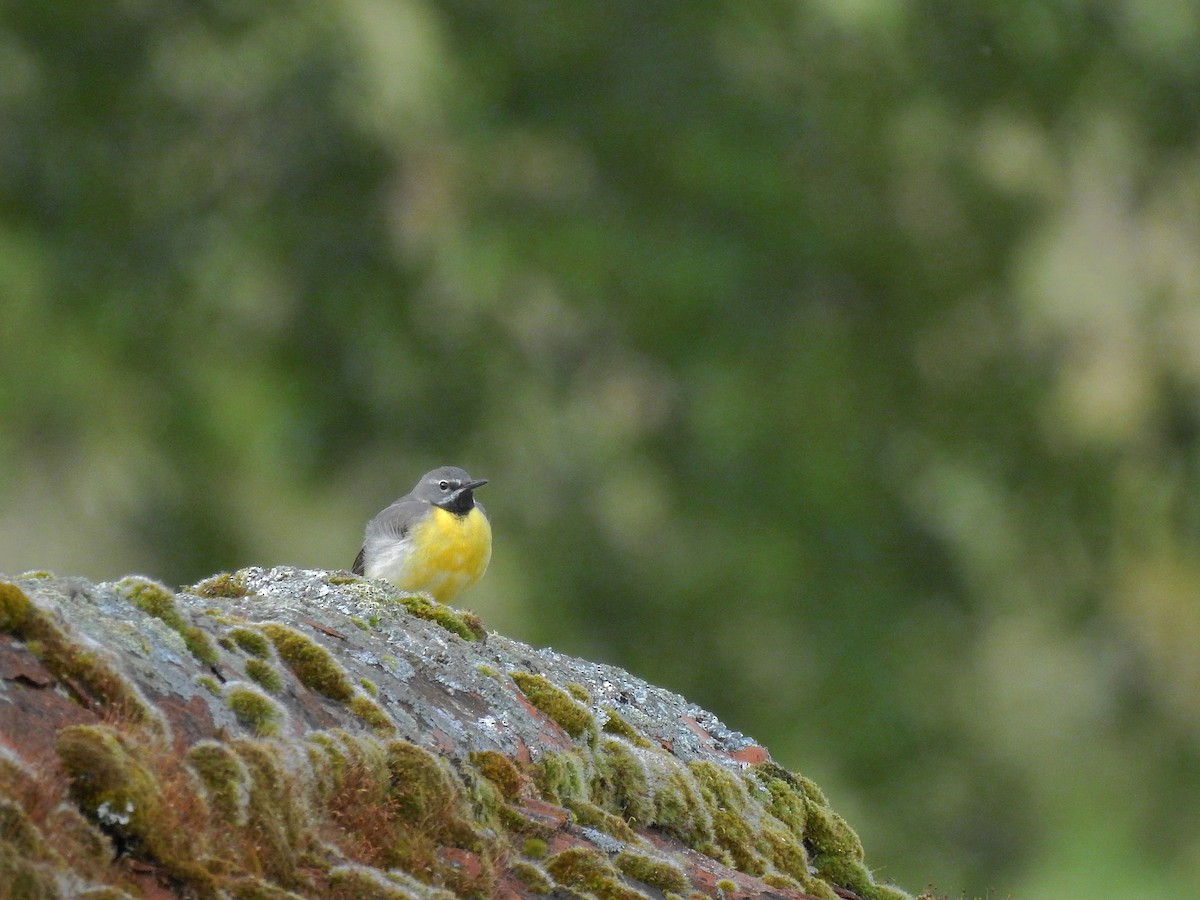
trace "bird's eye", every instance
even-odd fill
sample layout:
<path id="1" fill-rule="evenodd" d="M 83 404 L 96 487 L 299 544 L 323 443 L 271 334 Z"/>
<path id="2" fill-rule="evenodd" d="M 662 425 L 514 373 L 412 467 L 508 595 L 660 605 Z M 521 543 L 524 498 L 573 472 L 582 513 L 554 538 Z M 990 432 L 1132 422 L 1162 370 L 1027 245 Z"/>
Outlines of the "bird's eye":
<path id="1" fill-rule="evenodd" d="M 438 485 L 441 490 L 445 491 L 449 489 L 449 482 L 445 480 L 441 480 Z"/>

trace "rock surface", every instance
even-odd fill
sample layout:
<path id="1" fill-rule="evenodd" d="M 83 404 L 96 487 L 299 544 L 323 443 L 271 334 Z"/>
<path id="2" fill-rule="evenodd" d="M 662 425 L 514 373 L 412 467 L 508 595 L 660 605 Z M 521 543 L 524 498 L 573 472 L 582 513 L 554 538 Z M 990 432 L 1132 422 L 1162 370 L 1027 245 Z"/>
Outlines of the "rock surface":
<path id="1" fill-rule="evenodd" d="M 476 617 L 340 572 L 253 568 L 208 579 L 178 593 L 140 576 L 102 584 L 37 572 L 0 581 L 0 897 L 430 898 L 451 896 L 898 898 L 909 896 L 871 878 L 857 837 L 810 781 L 775 766 L 766 750 L 684 699 L 623 672 L 488 634 Z"/>

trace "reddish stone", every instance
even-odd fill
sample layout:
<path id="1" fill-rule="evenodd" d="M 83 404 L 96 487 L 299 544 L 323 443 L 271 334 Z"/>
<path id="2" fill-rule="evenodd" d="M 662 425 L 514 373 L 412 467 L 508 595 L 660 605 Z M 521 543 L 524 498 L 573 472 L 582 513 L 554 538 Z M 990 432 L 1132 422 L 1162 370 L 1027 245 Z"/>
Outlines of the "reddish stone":
<path id="1" fill-rule="evenodd" d="M 561 828 L 569 819 L 569 812 L 562 807 L 536 799 L 528 799 L 522 801 L 518 808 L 521 813 L 543 825 L 556 829 Z"/>
<path id="2" fill-rule="evenodd" d="M 442 861 L 457 870 L 467 880 L 474 881 L 482 877 L 484 870 L 482 862 L 478 854 L 464 849 L 453 847 L 441 847 L 438 852 Z"/>
<path id="3" fill-rule="evenodd" d="M 543 727 L 540 736 L 541 744 L 552 749 L 570 749 L 573 745 L 571 738 L 557 723 L 541 710 L 532 704 L 524 694 L 515 686 L 510 689 L 515 697 L 534 719 L 542 723 Z"/>
<path id="4" fill-rule="evenodd" d="M 450 754 L 454 749 L 455 745 L 451 737 L 442 730 L 435 726 L 431 726 L 430 731 L 434 741 L 436 750 L 441 753 Z"/>
<path id="5" fill-rule="evenodd" d="M 528 891 L 525 885 L 514 877 L 504 874 L 493 887 L 491 896 L 493 900 L 520 900 L 528 895 Z"/>
<path id="6" fill-rule="evenodd" d="M 812 896 L 799 890 L 783 887 L 774 887 L 757 878 L 728 867 L 717 861 L 686 846 L 676 839 L 654 831 L 641 831 L 640 835 L 680 865 L 695 887 L 711 897 L 740 898 L 780 898 L 784 900 L 818 900 Z M 722 893 L 717 886 L 720 881 L 731 881 L 738 887 L 735 893 Z"/>
<path id="7" fill-rule="evenodd" d="M 7 635 L 0 635 L 0 679 L 8 681 L 17 681 L 33 687 L 46 687 L 52 685 L 55 680 L 53 675 L 44 665 L 39 658 L 29 651 L 24 645 Z"/>
<path id="8" fill-rule="evenodd" d="M 146 698 L 165 719 L 169 727 L 175 747 L 181 754 L 197 741 L 213 737 L 217 731 L 207 698 L 198 693 L 193 695 L 187 702 L 182 702 L 178 694 L 156 695 L 146 691 Z"/>
<path id="9" fill-rule="evenodd" d="M 60 729 L 77 724 L 95 724 L 102 720 L 97 714 L 56 686 L 58 682 L 22 644 L 5 646 L 0 643 L 0 668 L 7 683 L 3 692 L 5 702 L 0 702 L 0 743 L 25 760 L 53 758 L 56 735 Z M 16 673 L 14 677 L 8 677 L 9 672 Z"/>
<path id="10" fill-rule="evenodd" d="M 336 630 L 311 619 L 300 619 L 302 623 L 311 627 L 325 634 L 342 640 L 346 640 L 345 635 Z"/>
<path id="11" fill-rule="evenodd" d="M 711 735 L 699 724 L 697 720 L 688 715 L 680 715 L 679 720 L 695 734 L 703 740 L 707 744 L 711 744 L 712 740 Z"/>
<path id="12" fill-rule="evenodd" d="M 169 887 L 169 880 L 164 872 L 158 867 L 130 857 L 122 857 L 118 864 L 123 864 L 131 880 L 138 884 L 140 897 L 144 900 L 176 900 L 180 895 Z"/>
<path id="13" fill-rule="evenodd" d="M 515 754 L 515 761 L 523 766 L 529 766 L 532 762 L 532 754 L 527 744 L 518 738 Z"/>
<path id="14" fill-rule="evenodd" d="M 751 745 L 729 754 L 730 758 L 745 763 L 752 764 L 758 764 L 766 761 L 770 759 L 769 752 L 764 748 L 758 745 Z"/>

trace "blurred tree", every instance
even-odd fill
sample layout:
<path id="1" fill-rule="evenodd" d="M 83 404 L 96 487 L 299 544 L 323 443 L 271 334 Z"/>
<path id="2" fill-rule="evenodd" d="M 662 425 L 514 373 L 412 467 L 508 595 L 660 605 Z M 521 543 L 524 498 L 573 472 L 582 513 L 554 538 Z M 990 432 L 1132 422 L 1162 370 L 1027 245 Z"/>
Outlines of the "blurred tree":
<path id="1" fill-rule="evenodd" d="M 489 621 L 523 638 L 614 661 L 708 705 L 833 791 L 888 874 L 916 888 L 927 877 L 943 890 L 1068 897 L 1134 884 L 1158 894 L 1195 882 L 1200 866 L 1200 670 L 1197 666 L 1200 384 L 1200 13 L 1189 3 L 866 0 L 856 3 L 575 3 L 390 0 L 58 3 L 9 0 L 0 10 L 0 522 L 0 569 L 50 567 L 112 577 L 138 567 L 178 584 L 241 564 L 349 565 L 364 519 L 432 464 L 457 461 L 486 476 L 498 543 L 493 570 L 475 596 Z"/>

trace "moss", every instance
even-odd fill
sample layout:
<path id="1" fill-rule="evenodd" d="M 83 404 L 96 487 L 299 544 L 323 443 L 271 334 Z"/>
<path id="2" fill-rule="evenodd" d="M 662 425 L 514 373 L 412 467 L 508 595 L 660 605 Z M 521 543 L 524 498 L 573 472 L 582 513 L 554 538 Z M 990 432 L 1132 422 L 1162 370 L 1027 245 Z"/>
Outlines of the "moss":
<path id="1" fill-rule="evenodd" d="M 729 854 L 738 870 L 756 876 L 765 875 L 767 862 L 756 849 L 755 832 L 751 827 L 748 814 L 750 803 L 745 786 L 735 774 L 715 763 L 708 761 L 697 761 L 689 766 L 704 799 L 712 822 L 712 830 L 715 841 Z"/>
<path id="2" fill-rule="evenodd" d="M 768 873 L 762 877 L 762 881 L 772 887 L 796 890 L 803 890 L 803 885 L 798 881 L 789 876 L 773 873 Z"/>
<path id="3" fill-rule="evenodd" d="M 230 688 L 226 694 L 226 703 L 234 713 L 241 725 L 260 737 L 277 736 L 284 715 L 282 709 L 266 696 L 255 689 L 243 686 Z"/>
<path id="4" fill-rule="evenodd" d="M 10 848 L 18 852 L 21 856 L 36 860 L 46 859 L 52 855 L 40 831 L 29 818 L 21 804 L 6 797 L 0 797 L 0 840 Z"/>
<path id="5" fill-rule="evenodd" d="M 670 863 L 629 847 L 612 859 L 597 851 L 562 852 L 540 867 L 552 829 L 522 815 L 517 803 L 533 784 L 543 797 L 571 809 L 575 819 L 630 843 L 638 840 L 630 825 L 657 829 L 726 864 L 756 875 L 781 892 L 798 889 L 818 897 L 833 898 L 832 885 L 844 885 L 867 900 L 901 900 L 903 892 L 874 882 L 862 862 L 862 844 L 813 783 L 770 762 L 740 771 L 711 762 L 684 764 L 642 737 L 613 709 L 605 706 L 601 729 L 579 684 L 560 688 L 540 676 L 518 671 L 513 677 L 532 704 L 582 742 L 569 752 L 547 752 L 525 770 L 497 751 L 473 752 L 469 763 L 454 763 L 404 741 L 381 739 L 362 730 L 319 732 L 298 743 L 299 753 L 280 753 L 281 744 L 258 737 L 200 743 L 187 754 L 188 779 L 172 779 L 167 744 L 94 727 L 100 738 L 66 728 L 59 744 L 76 802 L 115 839 L 117 849 L 152 861 L 180 891 L 258 900 L 298 896 L 360 896 L 350 889 L 334 892 L 329 867 L 350 859 L 359 875 L 388 868 L 416 872 L 428 884 L 382 875 L 371 882 L 401 896 L 433 896 L 437 884 L 485 897 L 494 883 L 491 866 L 519 848 L 524 855 L 505 864 L 530 894 L 546 889 L 572 896 L 642 897 L 624 878 L 653 895 L 688 895 L 686 874 Z M 356 684 L 321 644 L 301 631 L 274 623 L 229 629 L 227 644 L 246 653 L 246 677 L 269 689 L 264 672 L 283 685 L 272 651 L 312 690 L 347 704 L 366 724 L 391 732 L 392 727 L 368 679 Z M 48 614 L 27 601 L 8 620 L 5 585 L 0 582 L 0 622 L 55 665 L 96 666 L 94 681 L 64 674 L 69 690 L 119 704 L 120 687 L 104 676 L 104 657 L 67 642 Z M 34 860 L 41 840 L 50 845 L 50 830 L 26 828 L 5 814 L 3 777 L 0 773 L 0 851 L 0 868 L 36 883 L 36 873 L 9 864 L 4 847 L 20 845 L 14 856 Z M 278 728 L 283 714 L 267 695 L 244 684 L 226 688 L 225 697 L 244 725 L 261 737 Z M 176 780 L 190 787 L 201 815 L 182 819 L 173 810 L 181 789 Z M 155 798 L 142 821 L 134 812 L 147 791 Z M 206 675 L 196 681 L 215 694 L 222 688 Z M 480 674 L 501 677 L 491 666 L 479 665 Z M 202 859 L 207 871 L 187 862 Z"/>
<path id="6" fill-rule="evenodd" d="M 496 810 L 495 818 L 500 829 L 514 836 L 525 835 L 547 834 L 551 830 L 547 824 L 526 816 L 519 808 L 513 805 L 501 803 Z"/>
<path id="7" fill-rule="evenodd" d="M 301 754 L 283 754 L 278 743 L 258 738 L 200 742 L 184 758 L 196 799 L 204 827 L 172 829 L 210 870 L 210 891 L 196 874 L 172 883 L 201 896 L 219 891 L 232 898 L 284 898 L 289 890 L 300 896 L 373 896 L 377 888 L 386 896 L 451 897 L 439 884 L 461 896 L 490 896 L 495 888 L 494 858 L 506 858 L 510 838 L 529 855 L 508 864 L 511 876 L 526 883 L 526 893 L 556 889 L 548 867 L 545 871 L 532 860 L 547 854 L 544 838 L 500 837 L 483 826 L 502 827 L 496 810 L 507 808 L 504 795 L 518 797 L 526 777 L 506 757 L 494 751 L 478 753 L 458 773 L 444 758 L 406 742 L 335 730 L 313 734 L 301 743 Z M 128 745 L 116 734 L 110 737 L 121 749 L 105 748 L 121 778 L 114 778 L 89 758 L 88 786 L 97 790 L 89 773 L 96 770 L 101 786 L 115 780 L 132 785 L 107 808 L 129 821 L 116 824 L 121 846 L 176 876 L 178 862 L 165 865 L 159 860 L 172 854 L 151 848 L 133 813 L 142 796 L 158 795 L 158 808 L 146 817 L 164 831 L 178 793 L 169 785 L 167 744 L 145 757 L 143 744 Z M 627 852 L 613 863 L 594 851 L 591 855 L 559 854 L 552 865 L 561 893 L 623 898 L 642 897 L 623 878 L 638 879 L 643 890 L 683 890 L 678 873 L 651 857 Z M 577 817 L 616 833 L 624 833 L 620 818 L 583 801 L 574 805 Z M 565 779 L 585 791 L 590 764 L 582 758 L 561 767 L 577 774 Z M 384 868 L 419 874 L 425 885 L 405 875 L 380 873 Z M 250 688 L 231 688 L 228 693 L 259 693 Z M 131 805 L 118 805 L 125 796 L 138 797 Z M 335 865 L 353 859 L 354 866 Z M 88 798 L 77 798 L 86 809 Z"/>
<path id="8" fill-rule="evenodd" d="M 333 812 L 347 837 L 349 848 L 361 847 L 353 856 L 377 866 L 421 873 L 424 880 L 447 885 L 463 896 L 489 896 L 495 884 L 489 846 L 496 838 L 477 831 L 471 816 L 471 808 L 461 782 L 444 759 L 402 740 L 392 740 L 382 744 L 373 738 L 344 735 L 337 742 L 345 760 L 328 796 Z M 478 868 L 459 866 L 463 854 L 448 852 L 453 846 L 478 854 Z"/>
<path id="9" fill-rule="evenodd" d="M 395 732 L 395 726 L 385 711 L 374 701 L 368 697 L 360 694 L 353 697 L 349 702 L 348 707 L 353 714 L 363 721 L 379 734 L 391 734 Z"/>
<path id="10" fill-rule="evenodd" d="M 593 800 L 621 816 L 626 821 L 640 825 L 650 824 L 656 818 L 652 794 L 645 767 L 629 745 L 621 741 L 609 738 L 603 741 L 595 758 L 595 772 L 591 781 L 591 795 Z"/>
<path id="11" fill-rule="evenodd" d="M 361 678 L 359 682 L 360 687 L 370 696 L 374 698 L 378 698 L 379 692 L 378 687 L 374 682 L 367 678 Z"/>
<path id="12" fill-rule="evenodd" d="M 0 584 L 0 632 L 15 632 L 20 630 L 28 620 L 32 606 L 31 602 L 26 594 L 15 584 L 5 582 Z"/>
<path id="13" fill-rule="evenodd" d="M 723 895 L 736 893 L 738 889 L 736 883 L 728 879 L 722 879 L 717 882 L 718 891 Z"/>
<path id="14" fill-rule="evenodd" d="M 461 611 L 459 614 L 463 623 L 472 634 L 476 640 L 483 641 L 487 638 L 487 630 L 480 616 L 474 612 L 468 611 Z"/>
<path id="15" fill-rule="evenodd" d="M 274 885 L 259 878 L 247 876 L 248 877 L 236 877 L 222 884 L 223 892 L 235 900 L 303 900 L 302 896 Z"/>
<path id="16" fill-rule="evenodd" d="M 588 778 L 583 762 L 577 754 L 549 751 L 529 769 L 536 785 L 544 800 L 561 805 L 572 800 L 587 800 L 589 795 Z"/>
<path id="17" fill-rule="evenodd" d="M 246 773 L 245 825 L 239 830 L 242 837 L 240 864 L 250 871 L 260 872 L 286 887 L 302 887 L 305 881 L 299 870 L 308 841 L 306 837 L 312 812 L 298 796 L 298 785 L 277 745 L 266 740 L 236 739 L 227 743 Z"/>
<path id="18" fill-rule="evenodd" d="M 788 829 L 773 823 L 765 816 L 758 826 L 757 847 L 779 873 L 796 881 L 794 885 L 807 890 L 813 881 L 810 871 L 809 858 L 804 846 Z"/>
<path id="19" fill-rule="evenodd" d="M 480 674 L 497 680 L 500 676 L 500 673 L 492 666 L 485 664 L 478 664 L 476 669 Z"/>
<path id="20" fill-rule="evenodd" d="M 305 687 L 331 699 L 345 703 L 350 701 L 355 695 L 353 686 L 342 669 L 324 648 L 296 630 L 280 624 L 268 623 L 261 626 L 262 631 L 272 641 L 279 656 Z"/>
<path id="21" fill-rule="evenodd" d="M 360 618 L 352 615 L 349 620 L 359 629 L 365 631 L 370 631 L 370 627 L 367 622 Z"/>
<path id="22" fill-rule="evenodd" d="M 400 602 L 414 616 L 436 623 L 443 628 L 467 641 L 473 641 L 483 636 L 467 619 L 468 614 L 460 613 L 423 595 L 412 594 L 401 597 Z"/>
<path id="23" fill-rule="evenodd" d="M 830 884 L 844 884 L 871 900 L 896 900 L 903 895 L 892 888 L 872 883 L 868 871 L 854 858 L 858 845 L 838 817 L 818 802 L 825 798 L 806 780 L 767 763 L 741 773 L 713 762 L 699 762 L 686 766 L 667 754 L 610 737 L 591 749 L 547 753 L 527 771 L 543 797 L 570 809 L 576 821 L 602 830 L 626 842 L 637 840 L 629 822 L 661 829 L 715 859 L 763 879 L 779 889 L 802 890 L 816 897 L 835 898 Z M 515 807 L 497 804 L 519 795 L 522 773 L 502 754 L 487 751 L 473 755 L 467 775 L 473 795 L 487 793 L 491 799 L 475 802 L 474 822 L 496 822 L 514 836 L 523 832 L 529 837 L 521 849 L 534 858 L 545 854 L 545 839 L 518 815 L 504 816 Z M 407 792 L 418 791 L 421 784 L 434 787 L 422 821 L 469 821 L 461 802 L 462 787 L 439 759 L 440 771 L 423 751 L 414 750 L 425 771 L 392 777 L 393 785 L 407 784 Z M 578 891 L 600 896 L 620 896 L 629 889 L 614 870 L 583 871 L 567 857 L 556 861 L 561 891 Z M 674 879 L 670 870 L 657 872 L 631 851 L 616 868 L 663 893 L 687 894 L 690 888 Z M 813 863 L 821 869 L 820 879 L 810 872 L 808 848 L 804 840 L 810 806 L 821 808 L 815 815 L 832 837 L 826 843 L 844 855 L 821 856 L 813 848 Z M 404 821 L 413 821 L 416 810 L 405 811 Z M 526 872 L 536 880 L 536 865 Z"/>
<path id="24" fill-rule="evenodd" d="M 473 767 L 459 763 L 456 768 L 466 787 L 466 794 L 471 806 L 472 817 L 478 825 L 498 831 L 505 830 L 523 830 L 528 825 L 524 816 L 506 802 L 498 787 L 482 775 Z"/>
<path id="25" fill-rule="evenodd" d="M 862 863 L 862 848 L 857 836 L 841 817 L 828 808 L 823 794 L 808 780 L 767 762 L 741 774 L 711 761 L 697 761 L 684 768 L 671 758 L 657 753 L 641 754 L 620 741 L 604 741 L 596 754 L 591 786 L 594 798 L 631 821 L 651 825 L 675 836 L 697 850 L 781 888 L 799 889 L 818 897 L 835 897 L 830 885 L 842 885 L 867 898 L 895 900 L 906 895 L 889 886 L 876 884 Z M 652 813 L 643 802 L 647 794 L 654 796 Z M 632 763 L 640 763 L 645 781 L 641 779 Z"/>
<path id="26" fill-rule="evenodd" d="M 31 860 L 25 858 L 3 843 L 0 843 L 0 869 L 3 873 L 5 896 L 16 898 L 56 898 L 61 895 L 57 878 L 53 872 Z"/>
<path id="27" fill-rule="evenodd" d="M 390 798 L 398 815 L 407 822 L 420 823 L 431 831 L 453 839 L 473 841 L 470 828 L 462 817 L 464 800 L 459 784 L 436 757 L 428 751 L 402 740 L 392 740 L 386 744 L 385 759 L 390 778 Z"/>
<path id="28" fill-rule="evenodd" d="M 864 889 L 863 896 L 868 900 L 911 900 L 911 896 L 907 892 L 893 886 L 884 884 L 873 884 L 869 887 Z"/>
<path id="29" fill-rule="evenodd" d="M 812 860 L 813 864 L 821 878 L 831 884 L 851 889 L 864 896 L 873 885 L 870 874 L 862 863 L 845 856 L 828 856 L 814 852 Z"/>
<path id="30" fill-rule="evenodd" d="M 373 737 L 334 731 L 310 738 L 315 796 L 337 828 L 337 843 L 349 857 L 376 867 L 420 873 L 425 880 L 448 885 L 463 894 L 489 896 L 494 882 L 487 846 L 496 839 L 477 832 L 463 785 L 444 760 L 401 739 L 382 742 Z M 454 866 L 455 857 L 445 854 L 448 847 L 464 848 L 480 854 L 480 868 L 469 873 Z"/>
<path id="31" fill-rule="evenodd" d="M 227 637 L 233 641 L 241 650 L 253 656 L 264 660 L 270 658 L 270 643 L 262 633 L 245 627 L 235 627 L 229 631 Z"/>
<path id="32" fill-rule="evenodd" d="M 363 580 L 360 576 L 352 575 L 332 575 L 327 578 L 327 583 L 332 586 L 339 586 L 356 583 Z"/>
<path id="33" fill-rule="evenodd" d="M 281 676 L 272 665 L 256 657 L 252 657 L 245 662 L 245 670 L 247 677 L 271 693 L 280 693 L 283 688 L 283 681 Z"/>
<path id="34" fill-rule="evenodd" d="M 173 594 L 164 586 L 148 579 L 137 576 L 129 576 L 116 583 L 116 587 L 119 593 L 129 599 L 139 608 L 164 621 L 173 616 L 179 617 L 174 605 Z"/>
<path id="35" fill-rule="evenodd" d="M 328 880 L 329 890 L 327 896 L 336 900 L 414 900 L 418 895 L 393 881 L 376 869 L 357 865 L 341 865 L 330 870 Z M 437 892 L 442 896 L 453 897 L 446 892 Z"/>
<path id="36" fill-rule="evenodd" d="M 765 824 L 760 827 L 760 845 L 778 870 L 794 879 L 804 891 L 822 897 L 834 897 L 828 885 L 813 874 L 808 849 L 816 849 L 810 839 L 809 822 L 813 821 L 817 831 L 824 831 L 837 824 L 820 821 L 827 818 L 825 813 L 816 810 L 810 818 L 810 809 L 826 809 L 824 794 L 809 780 L 791 773 L 769 762 L 754 766 L 753 775 L 768 792 L 770 799 L 765 805 L 767 810 L 782 827 L 775 827 Z M 844 848 L 853 849 L 857 840 L 844 842 Z"/>
<path id="37" fill-rule="evenodd" d="M 508 871 L 525 886 L 528 893 L 539 895 L 554 893 L 554 884 L 542 869 L 535 864 L 524 861 L 518 861 L 510 864 Z"/>
<path id="38" fill-rule="evenodd" d="M 114 853 L 112 842 L 93 825 L 78 807 L 68 803 L 60 803 L 39 821 L 39 825 L 49 844 L 60 856 L 71 860 L 83 870 L 95 871 L 101 880 L 108 872 Z M 44 791 L 47 787 L 54 792 L 52 796 L 58 797 L 59 782 L 56 776 L 52 786 L 45 781 L 41 782 L 40 796 L 48 796 Z M 31 809 L 26 803 L 27 812 Z"/>
<path id="39" fill-rule="evenodd" d="M 160 716 L 143 700 L 134 686 L 110 665 L 101 654 L 70 641 L 47 613 L 30 604 L 26 609 L 23 619 L 12 631 L 84 705 L 93 708 L 98 705 L 107 714 L 161 733 L 164 729 Z"/>
<path id="40" fill-rule="evenodd" d="M 248 799 L 247 781 L 248 775 L 238 756 L 227 745 L 214 741 L 201 741 L 192 747 L 185 756 L 185 763 L 199 778 L 204 788 L 210 809 L 226 825 L 245 825 Z"/>
<path id="41" fill-rule="evenodd" d="M 745 786 L 735 773 L 716 763 L 706 760 L 699 760 L 690 764 L 689 768 L 695 778 L 706 801 L 712 805 L 741 810 L 746 807 L 748 800 Z"/>
<path id="42" fill-rule="evenodd" d="M 705 803 L 694 780 L 685 767 L 667 764 L 671 767 L 661 772 L 656 772 L 653 786 L 654 824 L 665 832 L 677 838 L 690 847 L 714 856 L 712 822 Z"/>
<path id="43" fill-rule="evenodd" d="M 728 852 L 738 870 L 757 877 L 764 875 L 767 870 L 766 860 L 757 852 L 755 845 L 755 833 L 746 819 L 743 810 L 734 811 L 728 809 L 718 808 L 711 811 L 714 836 L 718 844 Z"/>
<path id="44" fill-rule="evenodd" d="M 184 641 L 185 645 L 195 658 L 209 665 L 215 664 L 219 658 L 217 651 L 208 635 L 197 626 L 185 624 L 178 632 Z"/>
<path id="45" fill-rule="evenodd" d="M 853 860 L 861 860 L 861 843 L 840 817 L 829 810 L 824 794 L 808 779 L 791 773 L 771 762 L 756 765 L 751 771 L 754 778 L 767 792 L 770 799 L 763 805 L 781 827 L 764 824 L 760 826 L 759 847 L 778 870 L 794 879 L 804 891 L 822 896 L 831 895 L 827 884 L 812 875 L 808 848 L 812 848 L 814 859 L 820 855 L 825 864 L 820 876 L 831 880 L 830 874 L 837 870 L 840 878 L 848 874 L 838 861 L 847 854 Z"/>
<path id="46" fill-rule="evenodd" d="M 830 803 L 825 795 L 818 785 L 810 779 L 802 775 L 791 775 L 808 800 L 821 806 L 829 807 Z"/>
<path id="47" fill-rule="evenodd" d="M 546 841 L 540 838 L 534 837 L 529 837 L 524 841 L 522 849 L 522 854 L 532 859 L 543 859 L 547 855 L 548 849 Z"/>
<path id="48" fill-rule="evenodd" d="M 689 890 L 690 884 L 682 869 L 673 863 L 660 859 L 629 851 L 622 851 L 612 860 L 619 870 L 625 875 L 663 891 L 683 892 Z"/>
<path id="49" fill-rule="evenodd" d="M 65 657 L 54 661 L 68 675 L 74 678 L 106 707 L 132 722 L 150 727 L 157 731 L 163 731 L 163 726 L 156 712 L 146 704 L 134 686 L 115 670 L 97 653 L 72 646 Z"/>
<path id="50" fill-rule="evenodd" d="M 338 729 L 329 731 L 314 732 L 306 736 L 306 742 L 319 749 L 321 762 L 313 765 L 322 768 L 331 768 L 334 775 L 340 774 L 350 762 L 344 745 L 341 738 L 345 733 Z"/>
<path id="51" fill-rule="evenodd" d="M 768 762 L 754 766 L 752 773 L 767 791 L 771 799 L 767 806 L 769 812 L 787 827 L 797 839 L 804 839 L 807 829 L 807 813 L 809 801 L 804 786 L 795 776 L 773 763 Z"/>
<path id="52" fill-rule="evenodd" d="M 511 673 L 511 677 L 532 704 L 555 722 L 574 739 L 583 739 L 594 740 L 596 735 L 596 725 L 590 711 L 577 702 L 566 692 L 554 685 L 541 675 L 526 672 L 516 671 Z"/>
<path id="53" fill-rule="evenodd" d="M 469 757 L 472 764 L 481 775 L 496 786 L 504 800 L 512 803 L 518 799 L 522 784 L 522 777 L 514 764 L 505 756 L 498 752 L 489 750 L 472 752 Z"/>
<path id="54" fill-rule="evenodd" d="M 620 874 L 608 861 L 602 853 L 590 848 L 574 847 L 560 852 L 547 860 L 544 869 L 558 883 L 570 887 L 577 888 L 600 897 L 616 900 L 634 900 L 638 898 L 647 898 L 646 894 L 629 887 L 621 881 Z"/>
<path id="55" fill-rule="evenodd" d="M 173 595 L 163 586 L 147 579 L 131 576 L 117 583 L 117 590 L 141 610 L 158 619 L 180 635 L 188 649 L 196 658 L 205 663 L 211 665 L 218 661 L 218 654 L 211 640 L 204 631 L 186 621 L 176 607 Z"/>
<path id="56" fill-rule="evenodd" d="M 605 706 L 601 708 L 607 717 L 602 727 L 603 732 L 620 737 L 643 749 L 649 749 L 653 747 L 652 743 L 635 731 L 611 706 Z"/>
<path id="57" fill-rule="evenodd" d="M 219 697 L 221 693 L 221 686 L 213 676 L 203 675 L 196 678 L 197 683 L 199 684 L 212 694 Z"/>
<path id="58" fill-rule="evenodd" d="M 243 624 L 247 621 L 245 617 L 211 607 L 204 609 L 203 614 L 217 623 L 228 626 L 234 626 Z"/>
<path id="59" fill-rule="evenodd" d="M 62 729 L 57 736 L 55 747 L 64 771 L 69 776 L 71 797 L 85 813 L 113 837 L 118 846 L 149 857 L 173 876 L 191 882 L 199 891 L 212 890 L 213 877 L 194 861 L 199 855 L 192 836 L 181 832 L 176 814 L 181 811 L 167 800 L 168 795 L 151 770 L 140 761 L 147 756 L 144 748 L 131 749 L 111 727 L 75 725 Z"/>
<path id="60" fill-rule="evenodd" d="M 842 817 L 826 806 L 811 802 L 808 807 L 806 838 L 816 853 L 831 857 L 844 857 L 860 863 L 864 857 L 863 847 L 859 838 Z"/>
<path id="61" fill-rule="evenodd" d="M 597 829 L 618 839 L 625 842 L 632 842 L 636 840 L 636 834 L 633 830 L 624 820 L 589 801 L 577 800 L 568 803 L 568 807 L 579 824 Z"/>
<path id="62" fill-rule="evenodd" d="M 591 696 L 584 686 L 574 682 L 568 682 L 565 686 L 568 693 L 575 699 L 582 703 L 590 705 L 593 702 Z"/>
<path id="63" fill-rule="evenodd" d="M 240 598 L 246 596 L 250 593 L 240 575 L 228 573 L 221 573 L 204 580 L 189 588 L 189 592 L 205 598 Z"/>
<path id="64" fill-rule="evenodd" d="M 312 784 L 318 798 L 328 804 L 336 804 L 349 788 L 348 780 L 353 772 L 359 779 L 369 774 L 372 790 L 365 792 L 363 799 L 373 802 L 385 798 L 384 786 L 390 777 L 383 762 L 383 747 L 378 741 L 371 739 L 357 739 L 345 730 L 339 728 L 309 734 L 304 741 L 312 777 Z"/>

